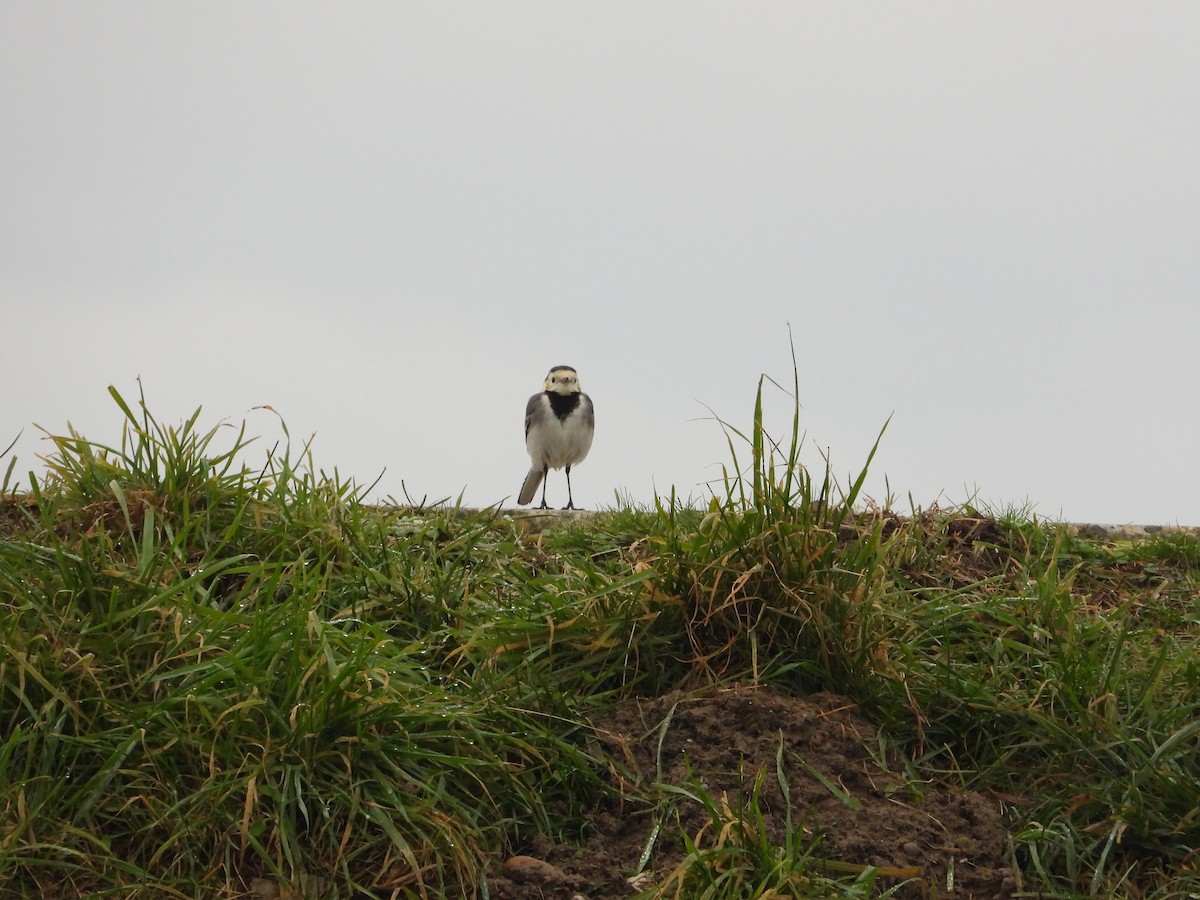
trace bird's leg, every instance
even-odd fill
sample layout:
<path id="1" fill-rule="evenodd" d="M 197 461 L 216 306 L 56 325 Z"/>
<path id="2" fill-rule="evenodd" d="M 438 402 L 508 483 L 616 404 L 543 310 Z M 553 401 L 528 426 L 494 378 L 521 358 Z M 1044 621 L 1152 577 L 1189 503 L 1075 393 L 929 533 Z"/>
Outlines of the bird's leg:
<path id="1" fill-rule="evenodd" d="M 539 509 L 549 509 L 548 505 L 546 501 L 546 490 L 548 478 L 548 473 L 549 469 L 548 465 L 543 465 L 543 472 L 542 485 L 543 487 L 541 503 Z"/>
<path id="2" fill-rule="evenodd" d="M 570 472 L 571 466 L 568 464 L 565 468 L 567 484 L 568 484 L 568 503 L 563 509 L 575 509 L 573 503 L 573 499 L 571 491 L 570 478 Z"/>

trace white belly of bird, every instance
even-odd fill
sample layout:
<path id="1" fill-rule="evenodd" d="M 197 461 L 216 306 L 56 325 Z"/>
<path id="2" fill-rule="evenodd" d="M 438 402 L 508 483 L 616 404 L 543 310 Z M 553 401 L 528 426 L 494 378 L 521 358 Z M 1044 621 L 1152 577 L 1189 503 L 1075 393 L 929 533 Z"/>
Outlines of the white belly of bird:
<path id="1" fill-rule="evenodd" d="M 562 468 L 567 465 L 577 465 L 588 455 L 592 441 L 592 434 L 584 427 L 582 417 L 578 415 L 569 415 L 565 422 L 551 415 L 547 427 L 538 429 L 537 446 L 528 447 L 531 457 L 543 464 L 555 469 Z"/>

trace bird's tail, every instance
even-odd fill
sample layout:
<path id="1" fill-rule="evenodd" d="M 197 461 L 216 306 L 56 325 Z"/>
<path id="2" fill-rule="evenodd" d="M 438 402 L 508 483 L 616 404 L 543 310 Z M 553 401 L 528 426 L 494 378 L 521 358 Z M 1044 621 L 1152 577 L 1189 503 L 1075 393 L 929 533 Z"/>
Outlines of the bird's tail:
<path id="1" fill-rule="evenodd" d="M 524 506 L 530 503 L 543 479 L 544 471 L 542 467 L 534 466 L 530 470 L 525 479 L 518 498 L 518 505 Z"/>

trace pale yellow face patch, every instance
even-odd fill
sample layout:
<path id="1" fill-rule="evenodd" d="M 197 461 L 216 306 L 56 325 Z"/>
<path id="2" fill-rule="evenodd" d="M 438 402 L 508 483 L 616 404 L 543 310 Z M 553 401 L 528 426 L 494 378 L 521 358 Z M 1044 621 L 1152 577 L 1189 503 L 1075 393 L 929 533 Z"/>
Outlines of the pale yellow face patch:
<path id="1" fill-rule="evenodd" d="M 564 395 L 579 392 L 580 388 L 577 374 L 574 370 L 566 368 L 555 368 L 550 371 L 544 382 L 544 391 L 552 391 Z"/>

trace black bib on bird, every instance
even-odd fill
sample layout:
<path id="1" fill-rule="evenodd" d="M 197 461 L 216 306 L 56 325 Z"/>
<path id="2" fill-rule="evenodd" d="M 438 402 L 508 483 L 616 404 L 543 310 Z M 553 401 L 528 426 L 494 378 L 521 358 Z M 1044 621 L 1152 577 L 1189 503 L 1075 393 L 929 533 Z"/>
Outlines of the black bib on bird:
<path id="1" fill-rule="evenodd" d="M 549 399 L 551 407 L 555 415 L 560 421 L 565 420 L 567 416 L 579 406 L 580 400 L 580 393 L 577 392 L 566 395 L 551 391 L 546 392 Z"/>

